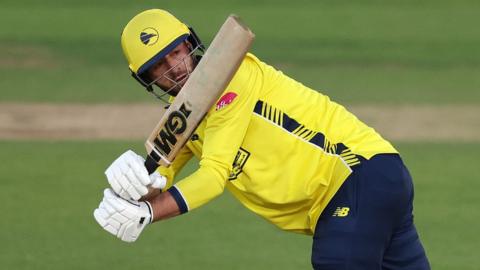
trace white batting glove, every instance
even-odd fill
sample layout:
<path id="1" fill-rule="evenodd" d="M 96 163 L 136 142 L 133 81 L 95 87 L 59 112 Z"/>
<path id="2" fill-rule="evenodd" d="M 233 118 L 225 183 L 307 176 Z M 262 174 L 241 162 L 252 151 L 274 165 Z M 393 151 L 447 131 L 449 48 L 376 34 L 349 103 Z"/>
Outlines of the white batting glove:
<path id="1" fill-rule="evenodd" d="M 94 218 L 105 230 L 126 242 L 134 242 L 138 237 L 147 224 L 149 224 L 153 218 L 151 205 L 147 202 L 137 202 L 125 200 L 119 197 L 110 189 L 104 189 L 104 197 L 98 208 L 94 210 Z"/>
<path id="2" fill-rule="evenodd" d="M 144 165 L 145 160 L 140 156 L 130 150 L 128 150 L 119 157 L 106 169 L 105 174 L 107 177 L 108 181 L 114 192 L 123 198 L 129 200 L 129 199 L 138 200 L 143 196 L 147 194 L 148 190 L 147 186 L 150 186 L 154 188 L 161 189 L 165 187 L 167 180 L 165 177 L 156 172 L 150 175 L 148 173 Z"/>

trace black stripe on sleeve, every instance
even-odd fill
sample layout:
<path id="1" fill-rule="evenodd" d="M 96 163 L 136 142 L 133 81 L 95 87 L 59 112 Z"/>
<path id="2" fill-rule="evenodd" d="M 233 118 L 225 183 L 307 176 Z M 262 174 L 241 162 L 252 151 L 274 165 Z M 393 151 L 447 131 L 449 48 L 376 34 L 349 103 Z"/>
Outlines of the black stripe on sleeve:
<path id="1" fill-rule="evenodd" d="M 178 189 L 174 186 L 172 186 L 167 190 L 172 196 L 176 202 L 180 210 L 181 214 L 188 212 L 188 208 L 184 198 L 183 197 Z"/>

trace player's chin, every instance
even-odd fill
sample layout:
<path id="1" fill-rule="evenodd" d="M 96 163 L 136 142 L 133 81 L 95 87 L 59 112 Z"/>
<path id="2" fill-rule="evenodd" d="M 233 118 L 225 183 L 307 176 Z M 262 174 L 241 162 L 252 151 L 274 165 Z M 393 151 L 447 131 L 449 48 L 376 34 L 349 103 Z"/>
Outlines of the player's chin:
<path id="1" fill-rule="evenodd" d="M 179 92 L 181 90 L 182 86 L 178 85 L 179 84 L 175 85 L 161 84 L 157 83 L 156 85 L 165 93 L 171 96 L 176 96 Z"/>
<path id="2" fill-rule="evenodd" d="M 175 92 L 177 94 L 180 92 L 185 84 L 186 80 L 180 82 L 172 89 L 173 91 L 171 92 Z"/>
<path id="3" fill-rule="evenodd" d="M 180 85 L 176 85 L 175 87 L 171 88 L 168 92 L 169 95 L 172 96 L 177 96 L 178 94 L 181 90 L 182 86 Z"/>

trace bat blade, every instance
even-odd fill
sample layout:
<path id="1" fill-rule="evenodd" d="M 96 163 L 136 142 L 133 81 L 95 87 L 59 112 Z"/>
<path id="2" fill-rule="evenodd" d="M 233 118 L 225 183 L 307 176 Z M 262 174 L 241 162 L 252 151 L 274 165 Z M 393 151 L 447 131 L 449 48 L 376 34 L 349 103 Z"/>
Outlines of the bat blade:
<path id="1" fill-rule="evenodd" d="M 255 36 L 249 28 L 235 15 L 230 15 L 219 30 L 211 44 L 177 96 L 174 101 L 163 115 L 159 122 L 146 141 L 145 145 L 148 155 L 145 164 L 150 174 L 159 166 L 169 166 L 200 123 L 230 82 L 245 56 Z"/>

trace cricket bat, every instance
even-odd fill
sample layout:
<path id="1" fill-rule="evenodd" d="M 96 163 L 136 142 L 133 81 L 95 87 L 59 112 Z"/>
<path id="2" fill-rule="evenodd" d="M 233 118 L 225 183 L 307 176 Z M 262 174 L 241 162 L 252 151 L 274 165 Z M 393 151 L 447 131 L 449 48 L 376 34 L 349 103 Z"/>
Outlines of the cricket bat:
<path id="1" fill-rule="evenodd" d="M 211 44 L 173 102 L 163 115 L 159 122 L 146 141 L 145 146 L 148 154 L 145 165 L 150 175 L 160 166 L 169 166 L 173 161 L 178 153 L 190 138 L 192 134 L 209 110 L 220 97 L 239 67 L 255 37 L 254 33 L 235 15 L 230 15 L 219 30 Z"/>

